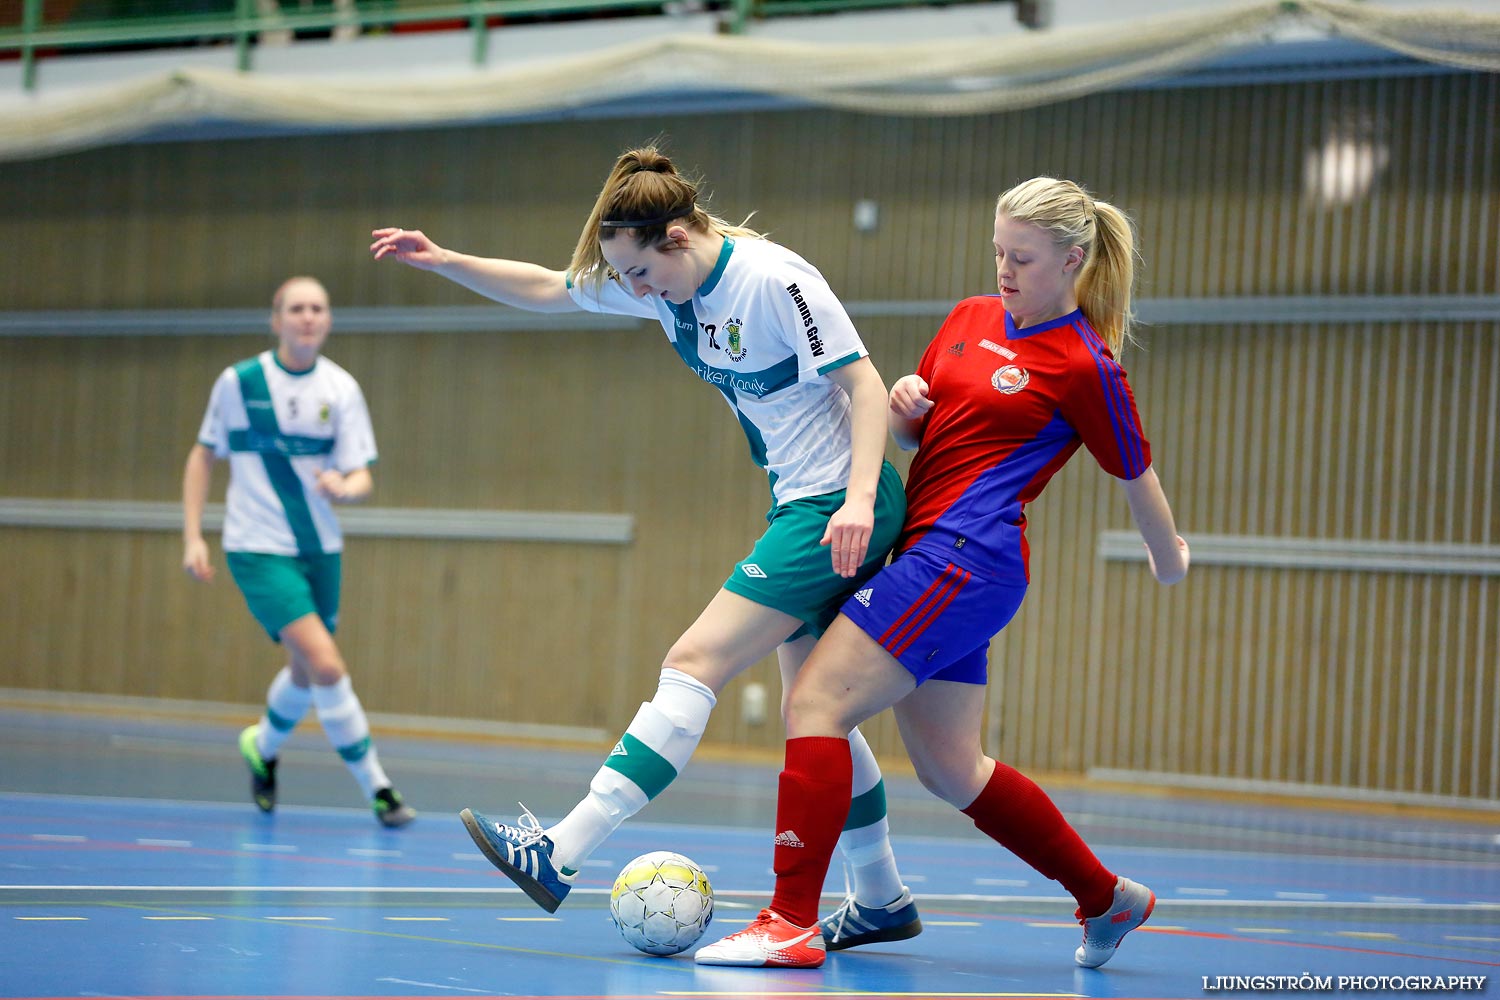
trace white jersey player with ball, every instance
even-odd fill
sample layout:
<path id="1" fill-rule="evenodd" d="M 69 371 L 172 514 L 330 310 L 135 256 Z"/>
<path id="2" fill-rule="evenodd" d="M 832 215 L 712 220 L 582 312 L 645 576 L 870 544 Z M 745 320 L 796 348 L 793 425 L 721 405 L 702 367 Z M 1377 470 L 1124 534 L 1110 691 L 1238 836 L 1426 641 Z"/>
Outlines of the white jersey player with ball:
<path id="1" fill-rule="evenodd" d="M 696 749 L 721 690 L 737 675 L 775 650 L 787 686 L 842 603 L 885 562 L 904 514 L 904 494 L 896 470 L 885 460 L 885 386 L 847 314 L 817 270 L 796 254 L 709 214 L 698 202 L 697 188 L 656 148 L 646 147 L 620 155 L 597 200 L 566 272 L 518 261 L 476 257 L 445 250 L 417 230 L 376 229 L 372 253 L 437 273 L 493 299 L 539 312 L 586 310 L 656 319 L 684 364 L 723 397 L 744 433 L 753 459 L 767 473 L 772 501 L 767 530 L 664 659 L 657 691 L 640 709 L 591 782 L 587 794 L 562 821 L 545 828 L 527 811 L 513 827 L 464 809 L 464 823 L 484 855 L 549 912 L 561 905 L 585 860 L 626 819 L 671 785 Z M 854 893 L 824 930 L 830 949 L 913 937 L 922 925 L 890 850 L 883 780 L 869 747 L 857 731 L 849 737 L 856 789 L 841 844 L 854 873 Z"/>

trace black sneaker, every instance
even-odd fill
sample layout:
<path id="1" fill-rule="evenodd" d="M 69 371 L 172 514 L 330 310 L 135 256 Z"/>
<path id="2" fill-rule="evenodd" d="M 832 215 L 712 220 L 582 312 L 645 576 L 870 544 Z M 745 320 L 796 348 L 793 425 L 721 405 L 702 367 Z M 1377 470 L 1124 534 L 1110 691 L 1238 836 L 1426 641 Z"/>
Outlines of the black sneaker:
<path id="1" fill-rule="evenodd" d="M 264 812 L 269 813 L 273 811 L 276 803 L 276 759 L 263 759 L 257 746 L 258 725 L 251 725 L 242 731 L 239 738 L 239 749 L 251 773 L 252 800 Z"/>
<path id="2" fill-rule="evenodd" d="M 377 790 L 372 798 L 372 808 L 378 821 L 387 828 L 399 828 L 411 822 L 417 815 L 416 811 L 404 803 L 399 793 L 392 786 Z"/>

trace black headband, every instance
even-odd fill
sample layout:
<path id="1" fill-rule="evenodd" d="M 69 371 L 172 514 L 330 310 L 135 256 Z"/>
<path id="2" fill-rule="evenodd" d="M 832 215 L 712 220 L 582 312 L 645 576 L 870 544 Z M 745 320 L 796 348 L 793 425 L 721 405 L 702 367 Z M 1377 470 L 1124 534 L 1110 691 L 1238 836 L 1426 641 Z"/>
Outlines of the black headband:
<path id="1" fill-rule="evenodd" d="M 599 226 L 606 229 L 646 228 L 662 224 L 691 215 L 696 207 L 691 202 L 684 210 L 672 210 L 665 214 L 649 218 L 628 220 L 622 219 L 600 219 Z"/>

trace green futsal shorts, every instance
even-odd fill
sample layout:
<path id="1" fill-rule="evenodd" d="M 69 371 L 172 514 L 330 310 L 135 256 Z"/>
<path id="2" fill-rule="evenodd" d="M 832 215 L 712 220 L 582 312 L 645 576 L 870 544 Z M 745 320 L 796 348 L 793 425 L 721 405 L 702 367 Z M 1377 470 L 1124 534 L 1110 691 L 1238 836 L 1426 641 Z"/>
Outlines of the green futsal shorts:
<path id="1" fill-rule="evenodd" d="M 794 500 L 772 508 L 767 517 L 770 525 L 748 556 L 736 565 L 723 588 L 758 604 L 778 610 L 801 620 L 805 625 L 789 638 L 810 634 L 819 637 L 848 598 L 883 565 L 899 534 L 905 515 L 905 495 L 898 471 L 887 461 L 881 470 L 874 509 L 874 526 L 865 559 L 856 576 L 847 579 L 834 572 L 830 547 L 820 544 L 830 518 L 844 503 L 846 490 Z"/>
<path id="2" fill-rule="evenodd" d="M 247 552 L 226 552 L 226 560 L 232 576 L 243 595 L 252 614 L 274 641 L 280 641 L 281 630 L 290 623 L 308 614 L 317 614 L 331 633 L 336 630 L 341 588 L 341 553 L 333 553 L 299 557 Z"/>

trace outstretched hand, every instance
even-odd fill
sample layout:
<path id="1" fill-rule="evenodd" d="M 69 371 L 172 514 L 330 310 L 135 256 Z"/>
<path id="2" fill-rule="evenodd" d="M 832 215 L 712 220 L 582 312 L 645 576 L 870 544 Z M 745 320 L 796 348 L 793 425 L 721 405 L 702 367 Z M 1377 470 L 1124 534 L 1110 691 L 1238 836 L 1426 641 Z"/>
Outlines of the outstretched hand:
<path id="1" fill-rule="evenodd" d="M 410 266 L 423 270 L 434 270 L 446 261 L 446 251 L 433 242 L 420 231 L 395 228 L 382 228 L 371 231 L 376 240 L 369 246 L 375 260 L 380 260 L 388 256 Z"/>

